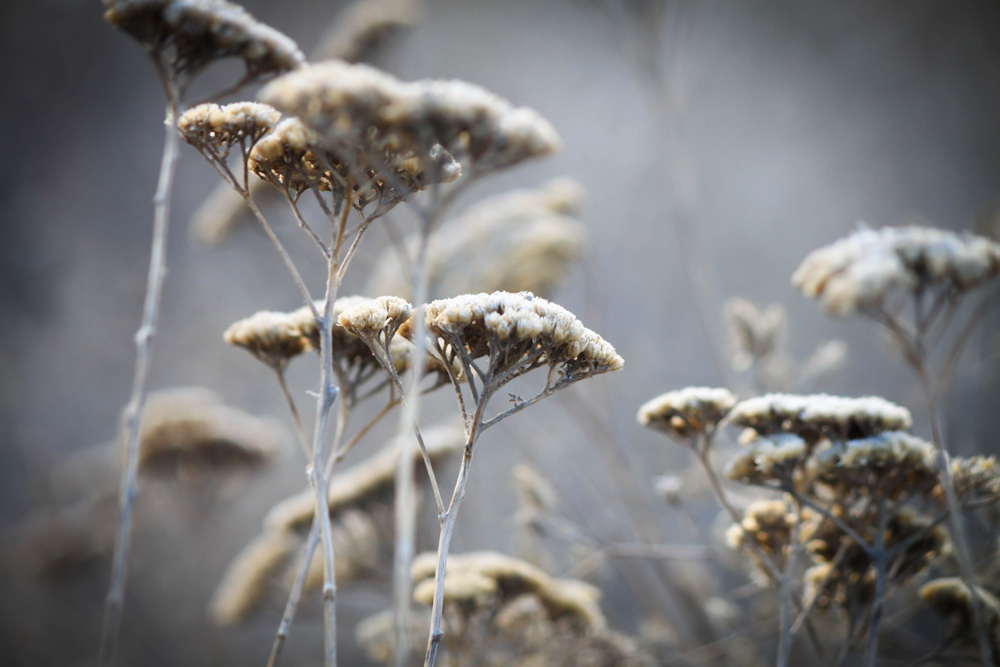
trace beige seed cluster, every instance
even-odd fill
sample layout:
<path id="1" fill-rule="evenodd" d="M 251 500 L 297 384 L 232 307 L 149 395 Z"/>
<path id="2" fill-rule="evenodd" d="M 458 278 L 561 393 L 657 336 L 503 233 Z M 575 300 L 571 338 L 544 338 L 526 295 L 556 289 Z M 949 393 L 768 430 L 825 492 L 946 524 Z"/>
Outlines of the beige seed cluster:
<path id="1" fill-rule="evenodd" d="M 465 292 L 528 291 L 544 297 L 552 293 L 581 259 L 587 243 L 587 228 L 574 217 L 582 197 L 582 186 L 570 179 L 561 177 L 532 190 L 518 190 L 486 198 L 470 207 L 461 215 L 447 222 L 433 235 L 427 248 L 426 272 L 431 299 Z M 409 276 L 395 249 L 390 248 L 383 251 L 370 274 L 365 292 L 372 294 L 392 294 L 403 297 L 410 296 Z M 412 256 L 420 244 L 419 235 L 406 240 L 405 247 Z M 467 261 L 470 256 L 476 256 L 476 262 Z"/>
<path id="2" fill-rule="evenodd" d="M 725 312 L 734 346 L 738 351 L 749 356 L 753 359 L 760 359 L 775 353 L 780 347 L 787 323 L 785 309 L 781 304 L 775 303 L 764 309 L 760 309 L 747 299 L 734 298 L 725 303 Z"/>
<path id="3" fill-rule="evenodd" d="M 931 228 L 911 226 L 898 228 L 888 227 L 877 230 L 861 229 L 845 238 L 810 253 L 794 273 L 792 281 L 806 296 L 819 299 L 829 314 L 836 316 L 848 316 L 856 312 L 879 309 L 890 294 L 918 289 L 939 287 L 960 292 L 972 289 L 995 277 L 1000 271 L 1000 245 L 983 237 Z"/>
<path id="4" fill-rule="evenodd" d="M 775 483 L 779 485 L 790 478 L 794 470 L 806 460 L 808 449 L 806 441 L 794 434 L 779 434 L 771 437 L 757 439 L 742 453 L 731 461 L 724 472 L 729 479 L 745 484 L 762 486 Z"/>
<path id="5" fill-rule="evenodd" d="M 225 158 L 233 147 L 239 144 L 248 149 L 276 126 L 281 114 L 271 106 L 252 102 L 240 102 L 222 106 L 212 103 L 198 105 L 182 114 L 178 121 L 178 130 L 185 141 L 207 155 L 218 158 Z"/>
<path id="6" fill-rule="evenodd" d="M 106 20 L 144 45 L 156 60 L 168 67 L 174 76 L 194 77 L 213 62 L 228 57 L 242 59 L 246 69 L 245 81 L 261 80 L 299 67 L 306 60 L 295 43 L 285 35 L 256 20 L 240 6 L 223 0 L 104 0 Z"/>
<path id="7" fill-rule="evenodd" d="M 227 344 L 245 348 L 261 361 L 275 368 L 282 368 L 288 361 L 311 347 L 309 340 L 303 335 L 301 319 L 290 314 L 268 311 L 261 311 L 248 318 L 236 322 L 225 331 L 223 337 Z"/>
<path id="8" fill-rule="evenodd" d="M 540 350 L 547 364 L 568 366 L 571 371 L 589 375 L 622 369 L 624 363 L 613 347 L 597 334 L 588 329 L 570 312 L 558 305 L 528 293 L 495 292 L 491 294 L 462 295 L 429 303 L 426 312 L 428 330 L 454 347 L 463 345 L 473 359 L 489 355 L 493 349 L 508 352 L 508 364 L 516 365 L 522 358 L 512 352 L 518 352 L 534 360 Z"/>
<path id="9" fill-rule="evenodd" d="M 921 587 L 919 595 L 932 609 L 949 623 L 951 634 L 958 642 L 969 645 L 976 644 L 974 615 L 969 587 L 958 577 L 947 577 L 933 580 Z M 1000 655 L 1000 600 L 988 590 L 977 586 L 976 592 L 983 615 L 983 621 L 988 634 L 995 662 Z"/>
<path id="10" fill-rule="evenodd" d="M 461 81 L 423 81 L 404 83 L 385 73 L 362 64 L 351 64 L 341 61 L 328 61 L 299 69 L 274 81 L 261 91 L 260 98 L 288 114 L 298 117 L 330 143 L 367 137 L 373 132 L 388 146 L 411 150 L 418 159 L 425 160 L 434 147 L 441 147 L 481 170 L 510 166 L 526 159 L 547 155 L 558 149 L 560 142 L 553 128 L 533 110 L 515 107 L 484 89 Z"/>
<path id="11" fill-rule="evenodd" d="M 341 312 L 338 321 L 339 325 L 349 332 L 363 339 L 375 339 L 384 334 L 391 337 L 410 316 L 412 306 L 403 299 L 391 296 L 384 296 L 351 307 Z"/>
<path id="12" fill-rule="evenodd" d="M 726 533 L 726 541 L 729 547 L 749 558 L 755 564 L 752 573 L 754 578 L 764 584 L 774 584 L 772 575 L 761 559 L 760 551 L 771 558 L 780 569 L 784 570 L 784 564 L 788 558 L 792 532 L 797 520 L 796 513 L 783 500 L 758 501 L 748 507 L 741 523 L 730 526 Z"/>
<path id="13" fill-rule="evenodd" d="M 846 498 L 860 484 L 867 481 L 886 497 L 895 500 L 910 494 L 928 493 L 938 485 L 938 473 L 935 461 L 936 451 L 932 444 L 902 431 L 888 431 L 877 435 L 833 446 L 817 454 L 810 462 L 813 472 L 820 481 L 837 491 L 838 497 Z"/>
<path id="14" fill-rule="evenodd" d="M 369 62 L 403 31 L 416 25 L 422 20 L 424 12 L 420 4 L 414 0 L 359 0 L 339 13 L 312 53 L 312 59 L 316 61 L 337 59 L 352 63 Z"/>
<path id="15" fill-rule="evenodd" d="M 725 388 L 689 387 L 684 389 L 665 393 L 649 401 L 640 407 L 637 417 L 639 424 L 668 434 L 683 441 L 699 433 L 712 432 L 725 417 L 736 403 L 736 398 Z"/>
<path id="16" fill-rule="evenodd" d="M 763 436 L 779 433 L 794 433 L 813 443 L 822 436 L 838 440 L 864 438 L 886 431 L 904 430 L 910 427 L 912 420 L 909 410 L 878 397 L 851 398 L 831 396 L 824 394 L 810 395 L 769 394 L 743 401 L 736 405 L 728 418 L 733 424 L 750 429 Z"/>

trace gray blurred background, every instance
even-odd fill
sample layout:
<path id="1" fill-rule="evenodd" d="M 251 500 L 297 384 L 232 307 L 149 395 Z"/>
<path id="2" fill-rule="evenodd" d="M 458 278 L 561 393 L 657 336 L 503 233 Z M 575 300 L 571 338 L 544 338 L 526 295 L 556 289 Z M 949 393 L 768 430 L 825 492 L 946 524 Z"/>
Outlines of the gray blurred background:
<path id="1" fill-rule="evenodd" d="M 711 333 L 723 343 L 721 306 L 732 295 L 788 307 L 788 352 L 803 359 L 823 340 L 840 337 L 848 343 L 848 360 L 823 390 L 850 395 L 880 394 L 915 410 L 917 432 L 927 436 L 921 395 L 888 346 L 865 322 L 832 322 L 790 286 L 789 277 L 806 253 L 847 233 L 861 220 L 874 227 L 916 222 L 954 228 L 988 227 L 1000 194 L 1000 9 L 996 2 L 689 2 L 668 9 L 657 23 L 635 19 L 628 6 L 581 1 L 427 1 L 427 18 L 379 63 L 401 78 L 454 77 L 478 83 L 551 119 L 565 142 L 560 155 L 483 180 L 460 200 L 455 211 L 484 195 L 567 175 L 580 181 L 589 193 L 581 214 L 590 231 L 589 257 L 554 298 L 615 345 L 626 361 L 625 369 L 508 422 L 484 438 L 454 548 L 511 550 L 511 465 L 526 460 L 557 482 L 573 515 L 612 534 L 621 506 L 648 501 L 652 476 L 687 467 L 685 453 L 639 428 L 633 417 L 640 403 L 668 389 L 726 382 L 699 318 L 682 266 L 688 259 L 705 279 Z M 112 440 L 132 381 L 133 347 L 144 291 L 155 184 L 162 145 L 163 98 L 150 65 L 136 44 L 104 24 L 97 1 L 40 0 L 0 5 L 0 147 L 0 434 L 0 527 L 5 530 L 53 500 L 49 472 L 75 451 Z M 256 533 L 267 507 L 304 487 L 301 456 L 290 448 L 270 470 L 210 489 L 150 484 L 143 487 L 123 634 L 123 657 L 142 665 L 263 663 L 283 602 L 277 600 L 242 629 L 219 631 L 204 621 L 204 605 L 230 558 Z M 209 386 L 235 406 L 286 421 L 284 406 L 268 370 L 220 339 L 228 324 L 261 309 L 288 310 L 298 306 L 298 294 L 265 236 L 250 225 L 211 251 L 189 241 L 187 220 L 218 179 L 191 148 L 182 145 L 174 198 L 167 281 L 151 387 Z M 108 560 L 69 580 L 40 584 L 4 571 L 0 609 L 0 663 L 6 665 L 89 664 L 96 654 Z M 996 450 L 999 329 L 995 316 L 974 340 L 948 404 L 952 449 L 963 452 Z M 250 11 L 310 49 L 340 4 L 303 1 L 245 3 Z M 320 617 L 313 603 L 294 628 L 286 664 L 320 664 Z M 343 589 L 344 642 L 355 619 L 387 607 L 386 586 L 377 582 Z M 276 207 L 279 228 L 312 284 L 320 285 L 322 270 L 308 243 Z M 349 273 L 343 293 L 356 291 L 385 239 L 374 233 Z M 634 627 L 636 610 L 629 600 L 611 592 L 606 608 L 616 626 Z M 651 522 L 660 542 L 690 543 L 664 508 Z M 315 379 L 304 361 L 292 369 L 292 383 L 304 405 Z M 427 421 L 453 410 L 446 395 L 429 400 Z M 207 74 L 206 91 L 233 73 L 223 67 Z M 413 221 L 402 209 L 392 215 L 403 229 Z M 630 474 L 638 491 L 614 491 Z M 597 584 L 616 581 L 614 571 L 595 577 Z M 370 443 L 391 434 L 395 418 Z"/>

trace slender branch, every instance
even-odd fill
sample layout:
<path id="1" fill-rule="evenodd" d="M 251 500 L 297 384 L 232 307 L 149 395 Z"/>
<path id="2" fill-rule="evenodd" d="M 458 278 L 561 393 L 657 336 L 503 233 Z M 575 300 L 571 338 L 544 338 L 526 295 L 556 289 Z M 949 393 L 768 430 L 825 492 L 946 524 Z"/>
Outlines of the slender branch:
<path id="1" fill-rule="evenodd" d="M 877 657 L 878 629 L 883 615 L 885 603 L 886 574 L 887 564 L 885 545 L 885 533 L 889 517 L 885 510 L 885 495 L 880 495 L 878 500 L 877 527 L 874 548 L 875 553 L 873 558 L 875 565 L 875 594 L 869 626 L 869 642 L 866 663 L 868 667 L 875 667 Z"/>
<path id="2" fill-rule="evenodd" d="M 154 219 L 151 251 L 142 321 L 135 335 L 136 357 L 132 391 L 122 417 L 122 442 L 126 446 L 119 501 L 119 518 L 110 583 L 105 606 L 99 661 L 100 667 L 109 667 L 113 663 L 120 627 L 124 601 L 133 506 L 138 493 L 139 434 L 146 400 L 148 379 L 152 358 L 152 344 L 158 323 L 161 297 L 166 271 L 166 257 L 171 191 L 176 167 L 178 136 L 175 123 L 182 107 L 176 89 L 167 79 L 163 78 L 168 100 L 165 115 L 165 140 L 157 189 L 154 198 Z"/>
<path id="3" fill-rule="evenodd" d="M 284 643 L 287 639 L 304 587 L 309 568 L 320 540 L 320 527 L 314 516 L 310 532 L 307 538 L 306 545 L 280 624 L 275 636 L 267 667 L 277 667 L 280 656 Z"/>
<path id="4" fill-rule="evenodd" d="M 288 388 L 284 372 L 284 366 L 274 368 L 278 382 L 293 419 L 299 444 L 308 461 L 310 454 L 307 439 L 301 418 L 295 402 Z"/>
<path id="5" fill-rule="evenodd" d="M 324 257 L 329 260 L 331 256 L 330 250 L 304 218 L 301 213 L 296 200 L 291 195 L 286 183 L 282 189 L 291 208 L 298 222 L 300 227 L 306 231 L 320 250 Z"/>
<path id="6" fill-rule="evenodd" d="M 353 448 L 372 428 L 394 408 L 400 404 L 400 399 L 392 399 L 377 414 L 344 445 L 336 449 L 333 456 L 332 462 L 333 466 L 342 461 Z M 327 473 L 328 477 L 332 470 L 332 465 L 328 464 Z"/>

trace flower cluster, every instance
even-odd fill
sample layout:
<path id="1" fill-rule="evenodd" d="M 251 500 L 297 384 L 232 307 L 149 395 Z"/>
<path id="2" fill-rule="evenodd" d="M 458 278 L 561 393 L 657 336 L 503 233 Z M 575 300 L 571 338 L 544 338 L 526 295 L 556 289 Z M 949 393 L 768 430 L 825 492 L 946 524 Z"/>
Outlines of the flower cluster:
<path id="1" fill-rule="evenodd" d="M 240 145 L 245 158 L 247 151 L 276 126 L 281 114 L 271 106 L 252 102 L 239 102 L 222 106 L 212 103 L 198 105 L 182 114 L 178 121 L 178 130 L 185 141 L 194 147 L 211 161 L 223 165 L 233 147 Z"/>
<path id="2" fill-rule="evenodd" d="M 725 418 L 736 403 L 735 397 L 726 389 L 702 387 L 689 387 L 684 389 L 665 393 L 649 401 L 639 408 L 638 417 L 639 424 L 666 433 L 684 442 L 696 434 L 712 434 L 720 423 Z"/>
<path id="3" fill-rule="evenodd" d="M 1000 245 L 985 238 L 926 227 L 888 227 L 877 230 L 861 229 L 830 245 L 814 251 L 805 258 L 792 277 L 793 283 L 807 296 L 820 299 L 825 309 L 833 316 L 847 316 L 859 311 L 878 310 L 892 293 L 917 291 L 931 286 L 940 287 L 960 293 L 975 288 L 1000 274 Z"/>

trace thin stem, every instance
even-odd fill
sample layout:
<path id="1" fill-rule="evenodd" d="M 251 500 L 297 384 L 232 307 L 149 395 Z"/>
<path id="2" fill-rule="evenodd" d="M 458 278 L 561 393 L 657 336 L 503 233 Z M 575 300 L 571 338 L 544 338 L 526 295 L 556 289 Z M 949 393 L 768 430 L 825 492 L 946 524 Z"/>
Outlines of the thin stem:
<path id="1" fill-rule="evenodd" d="M 400 404 L 400 399 L 392 399 L 377 414 L 344 445 L 336 449 L 332 461 L 333 465 L 342 461 L 358 442 L 383 418 L 394 408 Z M 327 472 L 328 477 L 332 470 L 332 466 L 328 465 Z"/>
<path id="2" fill-rule="evenodd" d="M 866 663 L 868 667 L 874 667 L 877 659 L 878 629 L 884 612 L 887 562 L 886 563 L 885 534 L 888 520 L 888 516 L 885 510 L 885 496 L 881 495 L 878 502 L 877 528 L 878 532 L 875 538 L 874 551 L 875 577 L 875 594 L 869 627 L 869 642 Z"/>
<path id="3" fill-rule="evenodd" d="M 295 402 L 288 388 L 284 372 L 284 367 L 276 367 L 274 370 L 283 395 L 288 405 L 294 423 L 299 444 L 308 461 L 310 454 L 307 439 L 301 418 Z"/>
<path id="4" fill-rule="evenodd" d="M 284 643 L 287 639 L 303 590 L 308 571 L 320 539 L 320 527 L 314 516 L 310 532 L 307 538 L 306 545 L 298 571 L 278 629 L 276 633 L 267 667 L 277 667 L 280 656 Z"/>
<path id="5" fill-rule="evenodd" d="M 296 201 L 291 195 L 286 185 L 282 188 L 288 202 L 301 228 L 307 232 L 327 260 L 331 258 L 330 250 L 304 218 L 301 213 Z"/>
<path id="6" fill-rule="evenodd" d="M 147 393 L 147 385 L 152 356 L 152 342 L 157 328 L 162 290 L 166 272 L 166 258 L 170 200 L 177 156 L 178 134 L 176 130 L 176 120 L 181 110 L 178 96 L 172 85 L 164 79 L 168 97 L 165 115 L 165 140 L 157 189 L 154 198 L 154 220 L 150 260 L 142 322 L 135 335 L 136 357 L 132 391 L 122 419 L 122 440 L 126 446 L 125 461 L 122 474 L 119 502 L 119 520 L 114 551 L 111 578 L 105 606 L 99 661 L 100 667 L 110 667 L 113 663 L 124 603 L 133 506 L 138 493 L 139 434 Z"/>

